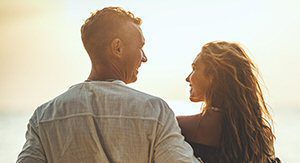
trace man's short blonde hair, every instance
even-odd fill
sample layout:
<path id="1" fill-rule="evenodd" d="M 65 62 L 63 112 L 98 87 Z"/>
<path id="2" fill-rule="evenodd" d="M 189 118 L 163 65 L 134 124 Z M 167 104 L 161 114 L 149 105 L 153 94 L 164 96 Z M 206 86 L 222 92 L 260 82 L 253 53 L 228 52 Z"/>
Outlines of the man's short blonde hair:
<path id="1" fill-rule="evenodd" d="M 135 15 L 129 11 L 127 11 L 120 7 L 107 7 L 100 10 L 98 10 L 90 14 L 92 15 L 84 21 L 86 22 L 82 25 L 81 30 L 81 32 L 84 32 L 88 26 L 98 19 L 105 16 L 107 17 L 114 18 L 121 18 L 131 20 L 136 24 L 141 26 L 142 22 L 141 18 L 133 16 Z"/>
<path id="2" fill-rule="evenodd" d="M 126 22 L 132 22 L 137 25 L 141 25 L 142 21 L 140 17 L 135 17 L 134 14 L 119 7 L 106 7 L 91 14 L 91 15 L 84 23 L 81 28 L 81 35 L 84 46 L 86 50 L 91 58 L 97 53 L 103 51 L 108 45 L 109 41 L 120 34 L 120 32 L 127 32 L 121 29 Z"/>

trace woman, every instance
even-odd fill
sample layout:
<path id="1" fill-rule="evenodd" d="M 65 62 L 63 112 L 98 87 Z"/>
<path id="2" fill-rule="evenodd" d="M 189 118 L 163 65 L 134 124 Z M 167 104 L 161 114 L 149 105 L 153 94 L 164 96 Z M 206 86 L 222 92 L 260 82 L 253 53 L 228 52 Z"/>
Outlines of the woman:
<path id="1" fill-rule="evenodd" d="M 205 102 L 200 114 L 189 116 L 181 116 L 177 117 L 182 133 L 193 148 L 196 157 L 200 157 L 204 162 L 209 163 L 225 162 L 228 163 L 242 163 L 247 162 L 259 163 L 272 162 L 274 159 L 274 148 L 273 144 L 275 138 L 269 123 L 272 119 L 267 109 L 257 77 L 256 67 L 242 48 L 237 43 L 221 42 L 210 42 L 203 46 L 202 50 L 192 65 L 193 70 L 185 80 L 190 83 L 190 100 L 193 102 Z"/>

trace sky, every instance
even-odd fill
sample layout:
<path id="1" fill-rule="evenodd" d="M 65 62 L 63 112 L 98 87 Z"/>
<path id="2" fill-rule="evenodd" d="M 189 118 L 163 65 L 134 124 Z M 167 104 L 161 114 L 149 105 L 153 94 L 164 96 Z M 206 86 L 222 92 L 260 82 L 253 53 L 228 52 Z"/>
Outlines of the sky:
<path id="1" fill-rule="evenodd" d="M 0 110 L 33 110 L 37 107 L 67 90 L 70 86 L 82 82 L 87 78 L 91 68 L 89 59 L 81 41 L 80 28 L 85 19 L 89 17 L 91 12 L 109 6 L 120 6 L 131 11 L 137 16 L 141 17 L 143 21 L 142 28 L 146 41 L 144 49 L 149 61 L 141 66 L 137 82 L 129 86 L 154 95 L 170 101 L 188 101 L 189 93 L 189 86 L 184 80 L 191 70 L 191 64 L 203 45 L 208 42 L 217 40 L 232 41 L 242 44 L 259 69 L 262 77 L 263 88 L 267 102 L 274 109 L 300 108 L 300 101 L 298 96 L 300 79 L 300 47 L 299 43 L 300 33 L 300 1 L 294 0 L 243 0 L 239 1 L 233 0 L 190 0 L 180 1 L 168 0 L 160 1 L 150 0 L 146 1 L 130 0 L 126 1 L 66 0 L 0 0 Z"/>

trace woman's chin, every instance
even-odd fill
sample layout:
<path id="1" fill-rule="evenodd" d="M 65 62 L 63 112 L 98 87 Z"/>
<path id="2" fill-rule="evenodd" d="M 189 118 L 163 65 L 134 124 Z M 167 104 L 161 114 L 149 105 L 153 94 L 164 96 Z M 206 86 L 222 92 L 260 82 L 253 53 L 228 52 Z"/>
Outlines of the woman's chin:
<path id="1" fill-rule="evenodd" d="M 201 98 L 190 96 L 190 101 L 193 102 L 199 102 L 203 101 Z"/>

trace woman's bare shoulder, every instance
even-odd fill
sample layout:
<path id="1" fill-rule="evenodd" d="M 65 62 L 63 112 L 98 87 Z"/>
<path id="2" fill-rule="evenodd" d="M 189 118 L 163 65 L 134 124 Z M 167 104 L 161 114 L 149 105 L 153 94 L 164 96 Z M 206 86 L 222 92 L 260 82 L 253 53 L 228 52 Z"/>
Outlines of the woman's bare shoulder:
<path id="1" fill-rule="evenodd" d="M 198 114 L 194 114 L 196 115 L 187 115 L 177 116 L 176 118 L 179 124 L 187 125 L 187 123 L 190 123 L 196 121 L 200 115 Z"/>
<path id="2" fill-rule="evenodd" d="M 182 133 L 184 136 L 188 136 L 191 135 L 192 131 L 194 131 L 195 127 L 197 127 L 197 125 L 199 114 L 195 114 L 197 115 L 180 116 L 178 116 L 176 117 L 180 127 L 182 131 Z"/>

